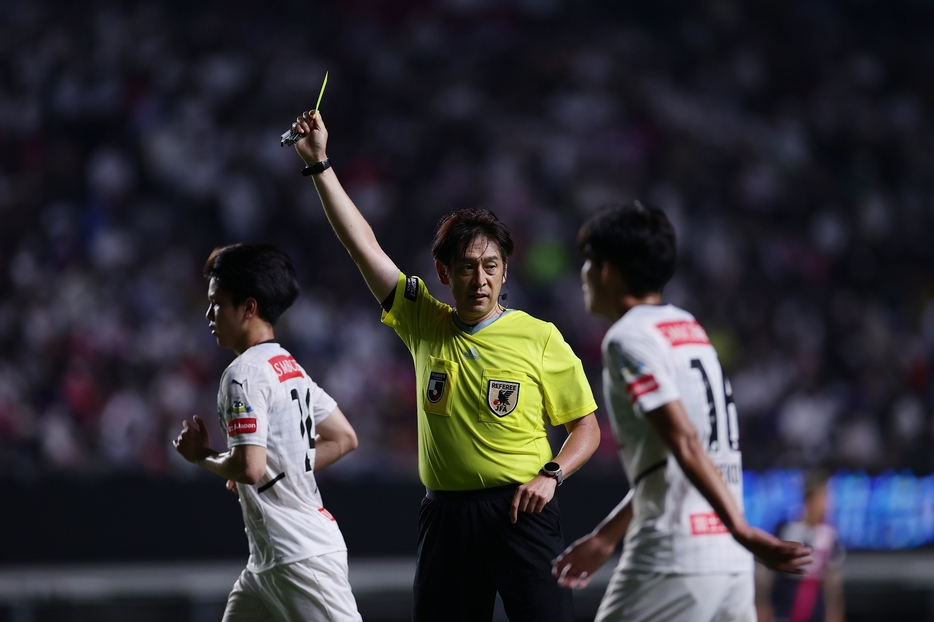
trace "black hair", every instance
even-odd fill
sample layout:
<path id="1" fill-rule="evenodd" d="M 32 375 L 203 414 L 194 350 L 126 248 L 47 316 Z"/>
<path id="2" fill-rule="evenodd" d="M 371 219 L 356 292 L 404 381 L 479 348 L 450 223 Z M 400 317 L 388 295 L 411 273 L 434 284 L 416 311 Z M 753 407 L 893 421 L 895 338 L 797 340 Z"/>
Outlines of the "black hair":
<path id="1" fill-rule="evenodd" d="M 219 287 L 230 294 L 233 304 L 238 307 L 245 299 L 253 297 L 257 302 L 259 316 L 273 326 L 279 318 L 296 300 L 299 290 L 293 264 L 285 252 L 270 244 L 235 244 L 214 249 L 204 265 L 204 275 L 208 278 L 215 278 Z"/>
<path id="2" fill-rule="evenodd" d="M 596 263 L 607 261 L 618 269 L 631 295 L 640 296 L 661 291 L 674 274 L 677 260 L 675 231 L 665 214 L 660 208 L 635 201 L 632 205 L 626 204 L 612 204 L 602 207 L 588 218 L 581 227 L 578 236 L 578 244 L 585 257 Z"/>
<path id="3" fill-rule="evenodd" d="M 506 226 L 490 211 L 485 209 L 467 208 L 452 212 L 444 216 L 437 225 L 431 250 L 433 258 L 446 266 L 451 266 L 453 262 L 463 258 L 470 243 L 480 235 L 497 244 L 504 263 L 507 261 L 514 248 L 511 236 Z"/>

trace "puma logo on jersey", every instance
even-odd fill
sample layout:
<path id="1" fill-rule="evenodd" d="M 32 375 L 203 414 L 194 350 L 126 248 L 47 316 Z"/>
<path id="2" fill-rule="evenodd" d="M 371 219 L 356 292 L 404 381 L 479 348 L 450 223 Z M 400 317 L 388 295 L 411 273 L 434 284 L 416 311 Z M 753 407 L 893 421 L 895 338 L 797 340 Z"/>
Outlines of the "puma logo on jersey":
<path id="1" fill-rule="evenodd" d="M 470 360 L 479 360 L 480 358 L 479 353 L 475 347 L 472 347 L 465 351 L 463 357 Z"/>
<path id="2" fill-rule="evenodd" d="M 270 359 L 268 361 L 276 372 L 280 383 L 293 378 L 300 378 L 304 376 L 303 372 L 293 357 L 289 355 L 280 355 Z"/>

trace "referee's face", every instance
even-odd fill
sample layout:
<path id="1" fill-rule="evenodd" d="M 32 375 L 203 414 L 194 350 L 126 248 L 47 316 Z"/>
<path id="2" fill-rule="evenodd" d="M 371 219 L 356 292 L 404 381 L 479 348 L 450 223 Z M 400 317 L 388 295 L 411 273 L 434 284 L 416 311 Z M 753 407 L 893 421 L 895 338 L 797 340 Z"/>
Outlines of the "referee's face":
<path id="1" fill-rule="evenodd" d="M 455 303 L 458 317 L 465 324 L 474 325 L 491 318 L 502 312 L 497 302 L 506 277 L 506 264 L 501 255 L 498 244 L 483 236 L 478 236 L 468 246 L 463 257 L 455 262 L 449 267 L 438 264 L 439 275 L 443 284 L 450 286 Z"/>

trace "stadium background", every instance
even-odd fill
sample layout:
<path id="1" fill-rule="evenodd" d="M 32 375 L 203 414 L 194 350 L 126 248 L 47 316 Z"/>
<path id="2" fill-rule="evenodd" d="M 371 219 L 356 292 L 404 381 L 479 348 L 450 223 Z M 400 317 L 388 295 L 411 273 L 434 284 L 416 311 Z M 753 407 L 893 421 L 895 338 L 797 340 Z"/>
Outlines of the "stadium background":
<path id="1" fill-rule="evenodd" d="M 298 112 L 312 106 L 326 70 L 331 76 L 321 107 L 331 134 L 329 154 L 344 184 L 402 270 L 424 276 L 437 296 L 428 247 L 433 225 L 446 210 L 469 205 L 490 207 L 510 226 L 517 243 L 509 283 L 509 304 L 554 322 L 577 351 L 599 390 L 599 346 L 605 326 L 582 309 L 574 236 L 583 216 L 605 202 L 640 198 L 660 204 L 676 222 L 682 259 L 666 298 L 694 312 L 710 333 L 735 388 L 746 469 L 778 482 L 786 512 L 795 470 L 820 466 L 884 492 L 885 533 L 900 534 L 910 517 L 919 537 L 860 539 L 855 548 L 918 547 L 934 540 L 934 381 L 934 109 L 934 6 L 923 1 L 659 2 L 500 0 L 174 3 L 8 0 L 0 5 L 0 481 L 0 620 L 211 619 L 225 595 L 103 589 L 77 601 L 57 578 L 100 571 L 164 563 L 177 581 L 193 563 L 242 565 L 246 547 L 237 506 L 218 480 L 186 464 L 170 449 L 181 420 L 199 414 L 213 422 L 217 378 L 232 354 L 217 348 L 205 325 L 205 284 L 199 269 L 212 247 L 236 241 L 269 241 L 285 247 L 296 261 L 304 294 L 277 327 L 277 335 L 346 412 L 361 438 L 358 450 L 320 475 L 326 503 L 342 524 L 353 561 L 396 560 L 412 555 L 419 489 L 415 469 L 414 381 L 410 357 L 392 331 L 379 325 L 379 309 L 329 227 L 293 150 L 279 148 L 278 137 Z M 933 619 L 930 549 L 900 553 L 851 553 L 847 589 L 852 619 Z M 604 415 L 604 442 L 592 461 L 560 491 L 567 536 L 582 535 L 626 490 Z M 375 589 L 374 611 L 390 611 Z"/>

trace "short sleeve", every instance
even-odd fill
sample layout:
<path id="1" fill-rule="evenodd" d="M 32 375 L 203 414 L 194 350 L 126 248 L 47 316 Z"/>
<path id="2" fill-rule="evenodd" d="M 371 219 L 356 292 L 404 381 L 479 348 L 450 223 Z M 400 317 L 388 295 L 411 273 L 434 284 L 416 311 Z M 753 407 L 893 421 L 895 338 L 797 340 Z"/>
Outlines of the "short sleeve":
<path id="1" fill-rule="evenodd" d="M 681 398 L 674 380 L 664 362 L 663 351 L 652 339 L 649 335 L 626 335 L 613 337 L 606 346 L 605 363 L 614 382 L 620 382 L 636 413 L 642 416 Z"/>
<path id="2" fill-rule="evenodd" d="M 428 293 L 424 284 L 418 277 L 408 276 L 400 272 L 397 284 L 395 288 L 391 307 L 388 311 L 383 309 L 381 319 L 383 323 L 393 328 L 411 351 L 413 347 L 415 328 L 418 324 L 419 310 L 419 300 L 425 298 Z"/>
<path id="3" fill-rule="evenodd" d="M 416 345 L 421 338 L 434 334 L 445 317 L 450 315 L 451 307 L 433 297 L 422 280 L 414 276 L 406 276 L 400 272 L 391 309 L 382 311 L 382 322 L 393 328 L 404 342 L 410 351 L 414 351 Z"/>
<path id="4" fill-rule="evenodd" d="M 268 392 L 265 387 L 264 377 L 259 371 L 245 366 L 232 366 L 227 369 L 222 377 L 221 396 L 221 420 L 227 435 L 227 447 L 242 445 L 254 445 L 266 447 L 268 428 Z"/>
<path id="5" fill-rule="evenodd" d="M 543 351 L 541 384 L 543 388 L 546 409 L 552 425 L 560 425 L 578 419 L 596 411 L 597 407 L 592 391 L 580 360 L 575 354 L 554 325 L 549 324 L 549 334 Z"/>
<path id="6" fill-rule="evenodd" d="M 314 382 L 310 381 L 311 385 L 312 405 L 312 413 L 313 419 L 316 425 L 328 417 L 334 410 L 337 406 L 336 402 L 333 398 Z"/>

